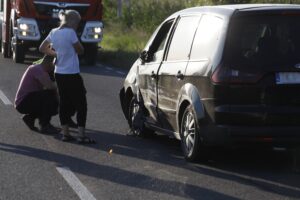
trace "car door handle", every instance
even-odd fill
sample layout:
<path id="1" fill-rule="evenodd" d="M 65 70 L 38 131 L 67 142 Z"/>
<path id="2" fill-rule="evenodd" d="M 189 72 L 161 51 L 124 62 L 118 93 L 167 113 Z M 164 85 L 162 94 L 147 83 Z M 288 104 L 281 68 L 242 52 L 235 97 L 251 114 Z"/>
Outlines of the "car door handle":
<path id="1" fill-rule="evenodd" d="M 151 79 L 155 79 L 156 77 L 156 75 L 153 70 L 151 74 Z"/>
<path id="2" fill-rule="evenodd" d="M 184 75 L 180 72 L 182 71 L 178 71 L 177 75 L 176 76 L 178 80 L 179 78 L 181 81 L 184 77 Z"/>

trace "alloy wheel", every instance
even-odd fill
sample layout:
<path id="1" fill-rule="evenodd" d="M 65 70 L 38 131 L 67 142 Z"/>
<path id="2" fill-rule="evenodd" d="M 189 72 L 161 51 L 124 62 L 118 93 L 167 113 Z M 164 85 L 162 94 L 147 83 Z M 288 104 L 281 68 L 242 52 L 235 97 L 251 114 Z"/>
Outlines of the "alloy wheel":
<path id="1" fill-rule="evenodd" d="M 192 154 L 195 146 L 196 134 L 196 125 L 194 116 L 192 112 L 188 111 L 188 113 L 187 111 L 183 117 L 182 132 L 183 139 L 182 137 L 182 141 L 184 148 L 185 151 L 188 156 Z"/>

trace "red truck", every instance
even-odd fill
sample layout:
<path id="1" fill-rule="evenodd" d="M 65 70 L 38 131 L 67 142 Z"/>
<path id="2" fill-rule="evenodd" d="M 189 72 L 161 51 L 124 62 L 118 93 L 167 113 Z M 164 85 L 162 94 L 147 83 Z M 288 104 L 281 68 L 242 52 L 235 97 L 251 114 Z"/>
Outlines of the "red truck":
<path id="1" fill-rule="evenodd" d="M 3 13 L 2 22 L 1 51 L 5 58 L 12 57 L 15 62 L 22 63 L 29 52 L 37 50 L 40 44 L 48 34 L 52 28 L 59 26 L 59 20 L 58 15 L 61 10 L 67 10 L 71 9 L 76 10 L 80 13 L 82 19 L 77 32 L 79 38 L 85 48 L 85 53 L 81 58 L 88 64 L 94 64 L 97 57 L 98 45 L 101 41 L 103 36 L 103 25 L 102 21 L 103 9 L 102 0 L 0 0 L 0 20 Z"/>

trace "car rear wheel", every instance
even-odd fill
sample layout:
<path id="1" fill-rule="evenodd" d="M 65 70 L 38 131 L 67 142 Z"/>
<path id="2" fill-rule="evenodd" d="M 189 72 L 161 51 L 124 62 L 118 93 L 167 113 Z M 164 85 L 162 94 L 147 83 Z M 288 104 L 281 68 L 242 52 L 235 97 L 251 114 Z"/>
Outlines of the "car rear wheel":
<path id="1" fill-rule="evenodd" d="M 140 102 L 139 103 L 135 97 L 132 97 L 129 104 L 128 109 L 129 109 L 128 122 L 130 129 L 130 130 L 133 135 L 140 136 L 145 136 L 154 132 L 146 127 L 145 128 L 144 119 L 145 121 L 143 106 Z"/>
<path id="2" fill-rule="evenodd" d="M 198 122 L 194 111 L 192 108 L 192 106 L 188 106 L 185 110 L 183 116 L 181 120 L 181 126 L 180 131 L 181 141 L 181 145 L 184 155 L 185 159 L 189 161 L 194 161 L 206 159 L 206 155 L 204 151 L 203 145 L 201 140 Z"/>

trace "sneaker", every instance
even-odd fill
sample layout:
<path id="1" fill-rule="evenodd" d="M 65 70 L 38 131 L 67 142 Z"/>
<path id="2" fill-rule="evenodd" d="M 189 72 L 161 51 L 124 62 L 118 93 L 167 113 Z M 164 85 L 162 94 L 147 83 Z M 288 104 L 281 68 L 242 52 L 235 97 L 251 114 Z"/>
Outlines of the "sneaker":
<path id="1" fill-rule="evenodd" d="M 137 136 L 132 129 L 129 129 L 126 134 L 126 136 L 130 136 L 135 137 Z"/>
<path id="2" fill-rule="evenodd" d="M 63 135 L 61 139 L 63 142 L 67 142 L 75 140 L 75 138 L 73 136 L 69 135 Z"/>
<path id="3" fill-rule="evenodd" d="M 45 125 L 40 127 L 40 132 L 46 134 L 55 134 L 59 133 L 59 130 L 49 123 L 50 124 Z"/>
<path id="4" fill-rule="evenodd" d="M 72 128 L 78 128 L 77 122 L 76 124 L 72 119 L 71 117 L 68 122 L 68 126 Z"/>
<path id="5" fill-rule="evenodd" d="M 23 116 L 22 119 L 24 122 L 29 128 L 30 129 L 34 131 L 38 131 L 37 127 L 34 126 L 35 121 L 35 117 L 34 119 L 31 115 L 27 114 Z"/>

